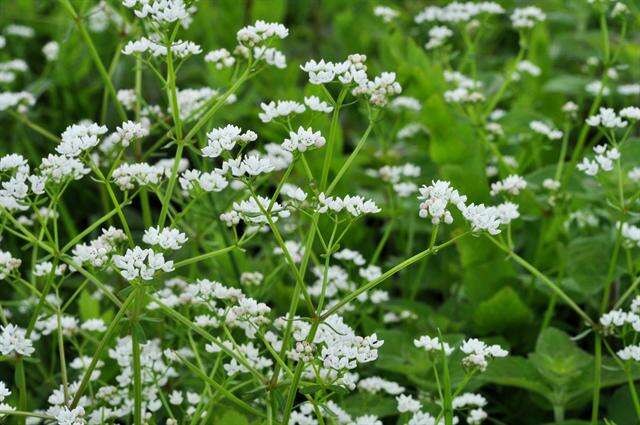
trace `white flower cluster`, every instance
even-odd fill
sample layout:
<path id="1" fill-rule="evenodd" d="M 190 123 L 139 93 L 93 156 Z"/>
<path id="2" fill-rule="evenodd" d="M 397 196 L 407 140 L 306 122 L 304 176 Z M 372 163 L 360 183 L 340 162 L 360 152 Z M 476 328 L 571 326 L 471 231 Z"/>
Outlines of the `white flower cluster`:
<path id="1" fill-rule="evenodd" d="M 154 40 L 153 38 L 141 37 L 140 39 L 128 42 L 121 51 L 125 55 L 145 54 L 147 53 L 154 57 L 167 56 L 169 50 L 166 45 Z M 171 44 L 170 48 L 173 56 L 182 59 L 192 55 L 194 55 L 202 53 L 202 48 L 196 43 L 189 41 L 177 40 Z"/>
<path id="2" fill-rule="evenodd" d="M 18 73 L 24 73 L 28 71 L 28 65 L 23 60 L 19 59 L 15 59 L 10 61 L 4 62 L 0 62 L 0 83 L 10 83 L 14 82 Z"/>
<path id="3" fill-rule="evenodd" d="M 466 367 L 476 367 L 483 371 L 485 370 L 488 365 L 488 360 L 495 358 L 505 357 L 508 355 L 508 351 L 504 350 L 498 345 L 488 345 L 482 341 L 472 338 L 463 342 L 460 348 L 461 351 L 468 355 L 461 360 Z"/>
<path id="4" fill-rule="evenodd" d="M 206 157 L 215 158 L 219 157 L 223 152 L 232 150 L 238 142 L 243 144 L 257 140 L 257 134 L 250 130 L 243 133 L 241 128 L 233 125 L 227 125 L 227 126 L 214 129 L 207 134 L 207 146 L 202 149 L 202 155 Z"/>
<path id="5" fill-rule="evenodd" d="M 94 267 L 103 267 L 109 260 L 111 256 L 116 250 L 119 242 L 126 240 L 126 235 L 122 230 L 110 227 L 107 229 L 102 229 L 102 235 L 86 244 L 79 244 L 75 246 L 72 251 L 73 261 L 80 265 L 87 263 Z"/>
<path id="6" fill-rule="evenodd" d="M 513 76 L 516 81 L 520 79 L 520 74 L 523 73 L 536 77 L 541 75 L 541 68 L 536 65 L 530 61 L 526 60 L 521 60 L 516 66 L 516 71 Z"/>
<path id="7" fill-rule="evenodd" d="M 452 30 L 445 26 L 435 26 L 430 29 L 428 33 L 429 37 L 429 41 L 425 45 L 426 50 L 432 50 L 445 44 L 445 43 L 453 34 Z"/>
<path id="8" fill-rule="evenodd" d="M 385 6 L 376 6 L 373 11 L 375 16 L 379 17 L 386 23 L 392 22 L 396 18 L 399 16 L 399 12 L 395 9 Z"/>
<path id="9" fill-rule="evenodd" d="M 190 170 L 186 170 L 179 176 L 179 182 L 183 191 L 188 194 L 199 188 L 206 192 L 219 192 L 225 189 L 230 184 L 221 173 L 218 169 L 211 172 L 202 172 L 199 170 L 192 169 Z"/>
<path id="10" fill-rule="evenodd" d="M 126 121 L 116 128 L 116 132 L 112 134 L 115 137 L 111 140 L 114 142 L 120 143 L 123 147 L 127 147 L 134 141 L 145 137 L 149 135 L 149 129 L 139 122 L 130 121 Z"/>
<path id="11" fill-rule="evenodd" d="M 26 337 L 26 330 L 10 323 L 5 326 L 0 326 L 0 354 L 11 357 L 20 356 L 30 357 L 35 351 L 32 340 Z"/>
<path id="12" fill-rule="evenodd" d="M 352 328 L 345 324 L 343 318 L 337 315 L 332 315 L 320 324 L 309 348 L 311 357 L 305 366 L 304 376 L 313 379 L 318 379 L 330 384 L 345 385 L 353 389 L 356 385 L 349 376 L 349 371 L 355 369 L 357 365 L 375 361 L 378 357 L 378 349 L 383 345 L 384 341 L 378 340 L 376 334 L 365 337 L 357 336 Z M 295 320 L 293 336 L 297 342 L 307 341 L 311 327 L 309 323 Z M 300 359 L 300 351 L 292 350 L 287 353 L 290 358 L 296 360 Z M 286 318 L 281 318 L 276 321 L 276 326 L 286 326 Z"/>
<path id="13" fill-rule="evenodd" d="M 474 103 L 483 101 L 486 97 L 478 90 L 482 87 L 482 83 L 467 77 L 459 72 L 455 71 L 445 71 L 444 74 L 445 81 L 453 85 L 453 89 L 445 91 L 444 96 L 445 100 L 449 103 Z"/>
<path id="14" fill-rule="evenodd" d="M 235 59 L 227 49 L 222 48 L 207 52 L 204 58 L 205 62 L 212 63 L 217 70 L 230 67 L 234 65 L 236 61 Z"/>
<path id="15" fill-rule="evenodd" d="M 158 245 L 163 249 L 179 250 L 186 243 L 188 239 L 185 234 L 176 229 L 166 227 L 162 229 L 158 227 L 152 227 L 145 230 L 143 237 L 143 242 L 152 246 Z"/>
<path id="16" fill-rule="evenodd" d="M 621 235 L 624 239 L 626 246 L 630 248 L 640 246 L 640 227 L 627 223 L 621 223 Z"/>
<path id="17" fill-rule="evenodd" d="M 513 12 L 510 17 L 513 27 L 517 29 L 524 29 L 533 28 L 536 23 L 546 21 L 546 14 L 539 8 L 535 6 L 528 6 L 521 8 L 516 8 Z"/>
<path id="18" fill-rule="evenodd" d="M 533 120 L 535 121 L 531 121 L 529 125 L 532 130 L 537 133 L 545 136 L 551 140 L 557 140 L 562 138 L 563 132 L 556 129 L 541 121 L 537 121 Z"/>
<path id="19" fill-rule="evenodd" d="M 361 196 L 357 195 L 353 196 L 348 195 L 343 198 L 327 196 L 323 193 L 318 194 L 318 201 L 317 212 L 324 213 L 330 212 L 335 213 L 339 213 L 343 210 L 345 210 L 354 217 L 358 217 L 364 214 L 374 214 L 380 212 L 381 210 L 375 203 L 373 200 L 367 200 Z"/>
<path id="20" fill-rule="evenodd" d="M 35 97 L 31 93 L 24 91 L 20 92 L 4 92 L 0 93 L 0 112 L 17 106 L 19 112 L 25 112 L 31 106 L 35 105 L 36 101 Z"/>
<path id="21" fill-rule="evenodd" d="M 527 183 L 525 179 L 518 175 L 510 175 L 502 180 L 491 184 L 491 188 L 490 195 L 495 196 L 502 192 L 505 192 L 511 195 L 517 195 L 523 190 L 527 187 Z"/>
<path id="22" fill-rule="evenodd" d="M 282 205 L 275 201 L 270 211 L 269 212 L 270 199 L 260 196 L 256 198 L 252 197 L 246 200 L 238 202 L 234 202 L 232 207 L 235 212 L 239 214 L 242 219 L 253 224 L 265 224 L 269 222 L 268 218 L 264 215 L 263 211 L 268 212 L 272 221 L 275 222 L 280 218 L 286 218 L 290 216 L 290 212 Z"/>
<path id="23" fill-rule="evenodd" d="M 401 85 L 396 80 L 396 74 L 393 72 L 382 72 L 380 75 L 375 77 L 374 79 L 359 83 L 357 87 L 353 89 L 352 93 L 357 96 L 359 95 L 363 95 L 369 98 L 370 103 L 376 106 L 385 106 L 388 102 L 390 97 L 401 93 L 402 91 Z"/>
<path id="24" fill-rule="evenodd" d="M 405 390 L 405 388 L 395 382 L 386 380 L 377 376 L 367 378 L 363 379 L 358 382 L 358 388 L 365 391 L 370 393 L 375 394 L 382 391 L 390 395 L 397 395 L 403 393 Z"/>
<path id="25" fill-rule="evenodd" d="M 450 224 L 454 221 L 451 213 L 447 210 L 447 206 L 451 203 L 455 205 L 460 209 L 464 208 L 464 204 L 467 200 L 466 196 L 458 194 L 460 193 L 451 187 L 449 182 L 439 180 L 434 182 L 429 186 L 423 185 L 419 190 L 418 200 L 422 201 L 420 204 L 419 217 L 424 218 L 431 217 L 432 224 L 438 224 L 442 222 Z"/>
<path id="26" fill-rule="evenodd" d="M 35 264 L 33 272 L 33 275 L 39 277 L 49 275 L 53 271 L 56 276 L 62 276 L 67 269 L 67 264 L 59 264 L 54 270 L 52 262 L 48 261 L 44 261 L 39 263 Z"/>
<path id="27" fill-rule="evenodd" d="M 426 352 L 444 353 L 447 357 L 452 353 L 454 349 L 447 343 L 441 340 L 437 337 L 431 337 L 427 335 L 423 335 L 418 339 L 414 340 L 414 345 L 419 348 L 423 348 Z"/>
<path id="28" fill-rule="evenodd" d="M 322 60 L 318 62 L 314 60 L 309 60 L 300 68 L 309 75 L 309 83 L 317 85 L 324 84 L 334 81 L 337 78 L 339 82 L 345 85 L 355 82 L 357 84 L 364 84 L 368 80 L 366 72 L 367 68 L 365 64 L 366 56 L 361 54 L 351 54 L 345 61 L 336 63 Z"/>
<path id="29" fill-rule="evenodd" d="M 292 152 L 298 151 L 300 152 L 304 152 L 310 149 L 319 148 L 323 147 L 325 145 L 326 141 L 319 131 L 314 132 L 311 128 L 305 129 L 300 126 L 296 132 L 289 132 L 289 138 L 285 139 L 281 146 L 287 151 Z"/>
<path id="30" fill-rule="evenodd" d="M 96 146 L 100 143 L 99 137 L 107 132 L 107 127 L 91 122 L 80 122 L 80 123 L 68 126 L 61 136 L 61 141 L 56 147 L 56 151 L 62 155 L 71 158 L 79 156 L 88 150 Z"/>
<path id="31" fill-rule="evenodd" d="M 165 172 L 164 168 L 157 165 L 153 165 L 144 162 L 140 163 L 123 163 L 116 168 L 112 174 L 112 177 L 117 186 L 122 190 L 129 190 L 134 189 L 136 185 L 142 186 L 159 184 Z"/>
<path id="32" fill-rule="evenodd" d="M 419 13 L 414 19 L 416 23 L 431 22 L 459 23 L 469 21 L 481 14 L 485 14 L 496 15 L 504 13 L 504 10 L 500 4 L 493 2 L 456 2 L 448 3 L 445 7 L 432 6 L 428 6 Z"/>
<path id="33" fill-rule="evenodd" d="M 593 148 L 596 155 L 594 161 L 584 157 L 581 163 L 577 164 L 577 168 L 581 171 L 590 176 L 596 176 L 600 170 L 606 172 L 613 170 L 614 162 L 620 158 L 620 151 L 616 148 L 608 148 L 604 145 L 598 145 Z"/>
<path id="34" fill-rule="evenodd" d="M 183 0 L 123 0 L 122 3 L 125 7 L 134 9 L 134 14 L 139 18 L 148 18 L 159 24 L 169 24 L 178 21 L 183 21 L 189 18 L 189 11 Z"/>
<path id="35" fill-rule="evenodd" d="M 42 49 L 42 51 L 47 61 L 55 61 L 58 57 L 60 48 L 59 44 L 55 41 L 50 41 L 44 45 Z"/>
<path id="36" fill-rule="evenodd" d="M 157 253 L 150 249 L 144 249 L 137 246 L 132 249 L 128 249 L 124 255 L 114 255 L 113 260 L 115 267 L 118 268 L 120 273 L 125 279 L 130 281 L 140 277 L 143 280 L 151 280 L 158 271 L 170 272 L 173 271 L 173 261 L 165 261 L 164 257 L 162 253 Z"/>
<path id="37" fill-rule="evenodd" d="M 625 128 L 629 122 L 622 119 L 625 118 L 635 121 L 640 120 L 640 108 L 636 107 L 626 107 L 621 109 L 618 114 L 611 108 L 600 108 L 598 114 L 588 117 L 586 122 L 589 126 L 596 127 L 602 127 L 611 129 L 620 128 Z"/>
<path id="38" fill-rule="evenodd" d="M 266 42 L 272 38 L 284 39 L 290 34 L 287 28 L 281 24 L 277 23 L 271 23 L 259 20 L 252 25 L 244 27 L 237 32 L 237 40 L 240 45 L 251 47 Z"/>
<path id="39" fill-rule="evenodd" d="M 260 106 L 262 111 L 258 116 L 262 122 L 267 123 L 272 121 L 277 118 L 286 117 L 293 114 L 302 114 L 306 109 L 304 105 L 295 101 L 285 100 L 280 100 L 276 102 L 272 101 L 267 104 L 263 102 Z"/>
<path id="40" fill-rule="evenodd" d="M 18 258 L 13 257 L 11 253 L 7 251 L 0 250 L 0 280 L 5 279 L 12 271 L 16 270 L 21 266 L 22 260 Z"/>

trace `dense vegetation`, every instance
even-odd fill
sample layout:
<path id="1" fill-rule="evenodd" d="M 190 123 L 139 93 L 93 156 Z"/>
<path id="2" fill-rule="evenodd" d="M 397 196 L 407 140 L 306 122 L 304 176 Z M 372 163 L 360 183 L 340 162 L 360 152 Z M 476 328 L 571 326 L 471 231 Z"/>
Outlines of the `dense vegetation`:
<path id="1" fill-rule="evenodd" d="M 640 149 L 637 124 L 640 119 L 640 5 L 634 0 L 563 0 L 472 2 L 409 0 L 13 0 L 0 3 L 0 419 L 8 423 L 295 424 L 618 424 L 639 424 L 640 333 Z"/>

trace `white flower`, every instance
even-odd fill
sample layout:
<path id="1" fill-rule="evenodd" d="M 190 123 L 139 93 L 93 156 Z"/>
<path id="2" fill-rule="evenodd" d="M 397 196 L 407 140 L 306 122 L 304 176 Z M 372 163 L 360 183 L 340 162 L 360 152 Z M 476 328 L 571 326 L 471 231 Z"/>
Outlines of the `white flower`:
<path id="1" fill-rule="evenodd" d="M 397 396 L 396 399 L 398 405 L 397 408 L 400 413 L 410 412 L 414 413 L 420 410 L 422 407 L 421 403 L 417 400 L 416 400 L 410 395 L 400 394 L 402 395 Z"/>
<path id="2" fill-rule="evenodd" d="M 284 117 L 294 114 L 298 114 L 303 113 L 306 109 L 304 105 L 294 101 L 278 101 L 277 103 L 272 100 L 269 104 L 261 103 L 260 106 L 263 112 L 259 114 L 260 121 L 267 123 L 277 118 Z"/>
<path id="3" fill-rule="evenodd" d="M 516 67 L 517 71 L 529 74 L 532 76 L 538 76 L 541 74 L 541 70 L 538 66 L 527 60 L 523 60 L 518 63 Z"/>
<path id="4" fill-rule="evenodd" d="M 429 31 L 429 41 L 425 44 L 425 48 L 428 50 L 434 49 L 441 46 L 453 35 L 453 31 L 451 31 L 448 27 L 444 26 L 433 26 Z"/>
<path id="5" fill-rule="evenodd" d="M 122 256 L 118 255 L 113 256 L 114 265 L 120 270 L 120 274 L 127 280 L 131 281 L 139 277 L 144 280 L 152 280 L 156 271 L 173 272 L 173 261 L 165 261 L 164 257 L 162 253 L 156 253 L 150 249 L 143 249 L 137 246 L 132 249 L 127 249 L 126 253 Z"/>
<path id="6" fill-rule="evenodd" d="M 64 406 L 56 412 L 55 418 L 58 424 L 59 425 L 83 425 L 87 423 L 84 419 L 85 412 L 83 407 L 79 406 L 71 410 L 68 407 Z"/>
<path id="7" fill-rule="evenodd" d="M 453 218 L 451 214 L 447 209 L 448 204 L 451 203 L 455 205 L 460 209 L 466 201 L 466 196 L 458 194 L 458 191 L 451 187 L 449 182 L 437 180 L 432 182 L 431 186 L 422 186 L 419 190 L 418 200 L 422 201 L 420 204 L 419 217 L 424 218 L 431 217 L 432 224 L 438 224 L 442 222 L 449 224 L 453 223 Z"/>
<path id="8" fill-rule="evenodd" d="M 617 352 L 617 354 L 621 359 L 625 361 L 629 360 L 640 361 L 640 345 L 630 345 Z"/>
<path id="9" fill-rule="evenodd" d="M 78 180 L 90 172 L 90 169 L 85 167 L 82 162 L 75 158 L 59 155 L 50 154 L 45 158 L 43 158 L 40 166 L 40 170 L 43 176 L 56 183 L 60 183 L 68 178 L 71 179 Z"/>
<path id="10" fill-rule="evenodd" d="M 303 202 L 307 199 L 307 194 L 299 187 L 285 182 L 282 186 L 280 193 L 285 196 L 299 202 Z"/>
<path id="11" fill-rule="evenodd" d="M 155 57 L 166 56 L 168 52 L 167 46 L 146 37 L 141 37 L 139 40 L 129 41 L 122 50 L 123 55 L 131 55 L 147 53 Z M 192 55 L 200 54 L 202 52 L 202 48 L 194 42 L 189 41 L 177 40 L 171 44 L 171 52 L 176 57 L 182 59 Z"/>
<path id="12" fill-rule="evenodd" d="M 142 241 L 149 245 L 158 245 L 163 249 L 167 249 L 178 250 L 186 243 L 188 239 L 185 234 L 180 232 L 179 230 L 166 227 L 162 229 L 158 227 L 152 227 L 145 230 Z"/>
<path id="13" fill-rule="evenodd" d="M 55 41 L 50 41 L 44 45 L 42 49 L 42 51 L 47 61 L 54 61 L 58 58 L 59 50 L 59 44 Z"/>
<path id="14" fill-rule="evenodd" d="M 466 392 L 458 396 L 453 399 L 452 404 L 453 409 L 459 409 L 468 406 L 473 406 L 482 407 L 486 406 L 487 402 L 486 398 L 479 394 L 470 393 Z"/>
<path id="15" fill-rule="evenodd" d="M 636 121 L 640 119 L 640 108 L 636 107 L 625 107 L 618 112 L 621 117 Z"/>
<path id="16" fill-rule="evenodd" d="M 517 175 L 510 175 L 503 180 L 491 184 L 491 189 L 490 193 L 493 197 L 502 192 L 505 192 L 511 195 L 517 195 L 523 190 L 527 187 L 527 182 L 521 176 Z"/>
<path id="17" fill-rule="evenodd" d="M 243 143 L 248 143 L 257 139 L 257 134 L 250 130 L 243 133 L 241 128 L 233 125 L 227 125 L 227 126 L 214 129 L 207 134 L 207 146 L 202 149 L 202 155 L 206 157 L 215 158 L 221 155 L 223 152 L 232 150 L 238 142 Z"/>
<path id="18" fill-rule="evenodd" d="M 581 171 L 585 172 L 587 175 L 594 176 L 601 170 L 607 172 L 613 170 L 614 161 L 618 160 L 620 157 L 620 153 L 617 148 L 608 148 L 603 145 L 598 145 L 593 148 L 595 153 L 596 153 L 595 160 L 590 160 L 584 157 L 581 163 L 577 164 L 577 168 Z"/>
<path id="19" fill-rule="evenodd" d="M 297 151 L 304 152 L 311 148 L 320 148 L 325 145 L 326 141 L 319 131 L 314 132 L 311 128 L 306 129 L 299 127 L 297 131 L 289 133 L 289 138 L 284 140 L 282 144 L 283 149 L 292 152 Z"/>
<path id="20" fill-rule="evenodd" d="M 182 22 L 188 20 L 190 10 L 185 4 L 183 0 L 123 0 L 122 2 L 125 7 L 133 9 L 136 16 L 142 19 L 147 18 L 154 21 L 159 24 L 169 24 L 178 21 Z"/>
<path id="21" fill-rule="evenodd" d="M 485 231 L 492 235 L 495 235 L 501 233 L 499 227 L 501 223 L 501 218 L 498 214 L 498 211 L 496 207 L 487 207 L 483 204 L 477 205 L 473 203 L 462 207 L 461 212 L 466 220 L 468 220 L 474 232 Z"/>
<path id="22" fill-rule="evenodd" d="M 274 222 L 278 221 L 279 218 L 285 218 L 289 217 L 290 213 L 286 208 L 277 202 L 274 202 L 270 212 L 269 210 L 271 199 L 259 196 L 256 198 L 251 198 L 238 202 L 233 202 L 233 210 L 241 216 L 246 222 L 257 224 L 264 224 L 268 223 L 268 219 L 263 213 L 263 211 L 269 212 L 272 220 Z"/>
<path id="23" fill-rule="evenodd" d="M 114 170 L 112 177 L 117 186 L 122 190 L 128 190 L 132 189 L 137 185 L 142 186 L 161 183 L 160 182 L 164 174 L 164 169 L 160 167 L 151 165 L 147 163 L 132 163 L 134 164 L 123 163 Z"/>
<path id="24" fill-rule="evenodd" d="M 375 6 L 374 9 L 374 15 L 380 17 L 386 23 L 390 22 L 399 16 L 399 12 L 392 8 L 384 6 Z"/>
<path id="25" fill-rule="evenodd" d="M 116 249 L 119 242 L 126 240 L 126 235 L 122 230 L 110 227 L 107 229 L 102 229 L 102 235 L 86 244 L 79 244 L 74 247 L 72 251 L 73 257 L 73 261 L 81 265 L 85 263 L 89 263 L 94 267 L 101 267 L 107 263 L 111 255 Z"/>
<path id="26" fill-rule="evenodd" d="M 453 352 L 453 348 L 447 343 L 441 340 L 437 337 L 431 337 L 427 335 L 423 335 L 418 339 L 414 340 L 414 345 L 419 348 L 422 348 L 428 352 L 442 353 L 444 351 L 445 355 L 448 356 Z"/>
<path id="27" fill-rule="evenodd" d="M 505 357 L 508 355 L 508 351 L 504 350 L 498 345 L 493 345 L 489 346 L 477 339 L 473 338 L 464 341 L 459 349 L 467 355 L 463 360 L 463 364 L 468 367 L 478 367 L 482 372 L 486 369 L 489 359 L 500 357 Z"/>
<path id="28" fill-rule="evenodd" d="M 334 108 L 327 103 L 321 100 L 316 96 L 304 97 L 304 102 L 309 109 L 314 111 L 328 113 L 332 112 Z"/>
<path id="29" fill-rule="evenodd" d="M 218 70 L 230 67 L 234 65 L 235 59 L 227 49 L 221 48 L 222 49 L 213 50 L 206 54 L 204 58 L 205 62 L 212 63 Z"/>
<path id="30" fill-rule="evenodd" d="M 559 189 L 561 185 L 561 183 L 555 179 L 547 178 L 543 181 L 542 185 L 544 188 L 550 191 L 555 191 Z"/>
<path id="31" fill-rule="evenodd" d="M 413 111 L 419 111 L 423 108 L 419 100 L 415 98 L 407 96 L 399 96 L 392 100 L 390 104 L 390 108 L 395 111 L 398 111 L 402 109 L 405 109 Z"/>
<path id="32" fill-rule="evenodd" d="M 333 258 L 348 261 L 352 261 L 355 265 L 359 266 L 363 266 L 366 262 L 363 256 L 357 251 L 352 250 L 345 248 L 333 254 Z"/>
<path id="33" fill-rule="evenodd" d="M 353 216 L 357 217 L 363 214 L 377 213 L 381 211 L 374 201 L 370 200 L 366 200 L 360 196 L 346 196 L 342 199 L 337 197 L 331 197 L 327 196 L 323 193 L 320 193 L 318 197 L 318 204 L 317 212 L 324 213 L 330 211 L 334 213 L 338 213 L 345 209 Z"/>
<path id="34" fill-rule="evenodd" d="M 271 23 L 259 20 L 252 25 L 244 27 L 237 32 L 237 39 L 239 44 L 251 47 L 264 42 L 273 37 L 283 39 L 287 37 L 289 33 L 288 29 L 280 23 Z"/>
<path id="35" fill-rule="evenodd" d="M 376 376 L 363 379 L 358 382 L 358 388 L 360 389 L 374 394 L 380 391 L 383 391 L 390 395 L 396 395 L 400 394 L 404 392 L 405 388 L 394 382 L 386 380 Z"/>
<path id="36" fill-rule="evenodd" d="M 457 23 L 469 21 L 481 14 L 489 14 L 494 15 L 504 13 L 504 10 L 498 3 L 485 1 L 476 3 L 472 2 L 456 2 L 450 3 L 443 7 L 433 6 L 428 6 L 421 11 L 414 19 L 416 23 L 431 22 L 440 22 Z"/>
<path id="37" fill-rule="evenodd" d="M 226 188 L 229 184 L 222 174 L 217 170 L 208 173 L 197 170 L 186 170 L 180 175 L 179 180 L 181 187 L 187 194 L 195 189 L 199 188 L 207 192 L 219 192 Z"/>
<path id="38" fill-rule="evenodd" d="M 56 151 L 60 154 L 69 157 L 77 157 L 87 150 L 92 148 L 98 145 L 101 140 L 97 137 L 107 133 L 107 127 L 91 122 L 80 122 L 80 123 L 68 126 L 61 136 L 61 143 L 56 146 Z"/>
<path id="39" fill-rule="evenodd" d="M 149 129 L 145 127 L 142 123 L 130 121 L 126 121 L 116 128 L 116 134 L 119 142 L 122 146 L 127 147 L 132 141 L 146 137 L 149 133 Z"/>
<path id="40" fill-rule="evenodd" d="M 28 357 L 32 355 L 34 351 L 32 340 L 26 337 L 26 330 L 9 323 L 8 325 L 0 327 L 0 354 L 7 356 L 15 356 L 19 355 Z"/>
<path id="41" fill-rule="evenodd" d="M 0 280 L 5 278 L 14 270 L 18 269 L 23 261 L 12 256 L 10 252 L 0 250 Z"/>
<path id="42" fill-rule="evenodd" d="M 5 383 L 2 381 L 0 381 L 0 402 L 5 401 L 3 400 L 11 394 L 11 391 L 7 388 Z"/>
<path id="43" fill-rule="evenodd" d="M 36 101 L 34 96 L 31 93 L 24 91 L 20 92 L 4 92 L 0 93 L 0 111 L 2 111 L 18 106 L 19 111 L 26 111 L 27 108 L 34 105 Z"/>
<path id="44" fill-rule="evenodd" d="M 513 27 L 517 29 L 522 29 L 531 28 L 538 22 L 542 22 L 546 20 L 546 15 L 542 10 L 537 7 L 533 6 L 529 6 L 522 8 L 516 8 L 513 12 L 510 17 Z"/>
<path id="45" fill-rule="evenodd" d="M 541 121 L 530 121 L 530 128 L 535 132 L 541 134 L 545 136 L 551 140 L 556 140 L 562 138 L 563 132 L 553 128 L 547 124 Z"/>
<path id="46" fill-rule="evenodd" d="M 586 119 L 586 123 L 590 126 L 594 127 L 601 126 L 607 128 L 623 128 L 627 126 L 628 122 L 624 121 L 621 117 L 617 115 L 613 109 L 609 108 L 603 108 L 601 107 L 598 114 L 591 116 Z"/>
<path id="47" fill-rule="evenodd" d="M 280 69 L 286 68 L 286 58 L 284 54 L 280 51 L 274 48 L 268 48 L 264 46 L 256 46 L 253 51 L 254 59 L 258 61 L 262 60 L 268 64 Z"/>
<path id="48" fill-rule="evenodd" d="M 101 319 L 89 319 L 87 320 L 81 324 L 81 329 L 86 331 L 93 332 L 106 332 L 107 328 L 103 320 Z"/>

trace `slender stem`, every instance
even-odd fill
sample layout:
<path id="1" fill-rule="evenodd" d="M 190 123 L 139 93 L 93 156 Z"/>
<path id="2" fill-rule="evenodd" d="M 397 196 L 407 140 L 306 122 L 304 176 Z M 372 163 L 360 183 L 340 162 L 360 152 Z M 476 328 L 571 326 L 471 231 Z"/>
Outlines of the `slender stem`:
<path id="1" fill-rule="evenodd" d="M 583 319 L 592 327 L 596 326 L 595 322 L 556 284 L 536 268 L 513 251 L 507 246 L 498 241 L 494 237 L 488 236 L 488 239 L 505 252 L 515 261 L 532 274 L 540 279 L 544 283 L 568 305 Z"/>
<path id="2" fill-rule="evenodd" d="M 322 321 L 334 314 L 347 304 L 355 299 L 361 294 L 370 290 L 392 276 L 425 257 L 437 252 L 442 249 L 452 244 L 461 238 L 469 234 L 467 231 L 455 237 L 444 243 L 425 250 L 403 261 L 386 272 L 377 278 L 365 284 L 359 288 L 353 291 L 338 302 L 320 316 Z"/>
<path id="3" fill-rule="evenodd" d="M 89 52 L 108 91 L 111 96 L 119 116 L 122 121 L 125 121 L 127 117 L 125 112 L 117 97 L 117 94 L 108 73 L 88 32 L 81 17 L 77 13 L 69 0 L 60 0 L 65 9 L 67 10 L 74 20 L 79 31 L 88 48 Z"/>
<path id="4" fill-rule="evenodd" d="M 76 407 L 83 393 L 100 358 L 107 345 L 107 344 L 115 333 L 122 318 L 127 311 L 130 304 L 134 301 L 135 295 L 135 291 L 132 291 L 122 305 L 112 320 L 104 335 L 100 341 L 92 358 L 84 374 L 70 407 L 72 409 Z"/>
<path id="5" fill-rule="evenodd" d="M 357 156 L 360 151 L 364 145 L 370 133 L 374 126 L 375 122 L 372 118 L 367 128 L 361 138 L 358 142 L 354 150 L 347 159 L 338 172 L 325 192 L 327 196 L 331 194 L 335 187 L 340 181 L 346 171 L 350 168 L 351 164 Z"/>

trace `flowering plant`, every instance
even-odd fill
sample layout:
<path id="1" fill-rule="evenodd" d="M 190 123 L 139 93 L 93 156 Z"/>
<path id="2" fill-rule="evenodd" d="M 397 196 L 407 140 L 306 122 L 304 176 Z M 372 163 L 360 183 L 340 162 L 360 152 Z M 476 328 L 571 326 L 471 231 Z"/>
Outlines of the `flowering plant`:
<path id="1" fill-rule="evenodd" d="M 640 403 L 635 382 L 640 376 L 639 180 L 637 50 L 638 5 L 610 0 L 575 2 L 455 2 L 425 6 L 418 1 L 365 3 L 368 9 L 338 1 L 266 0 L 214 4 L 195 0 L 122 0 L 82 2 L 60 0 L 45 11 L 27 1 L 3 5 L 0 26 L 0 124 L 6 141 L 0 144 L 0 415 L 20 423 L 97 424 L 108 423 L 346 425 L 564 422 L 567 417 L 627 425 L 640 420 Z M 522 418 L 523 403 L 532 411 Z"/>

